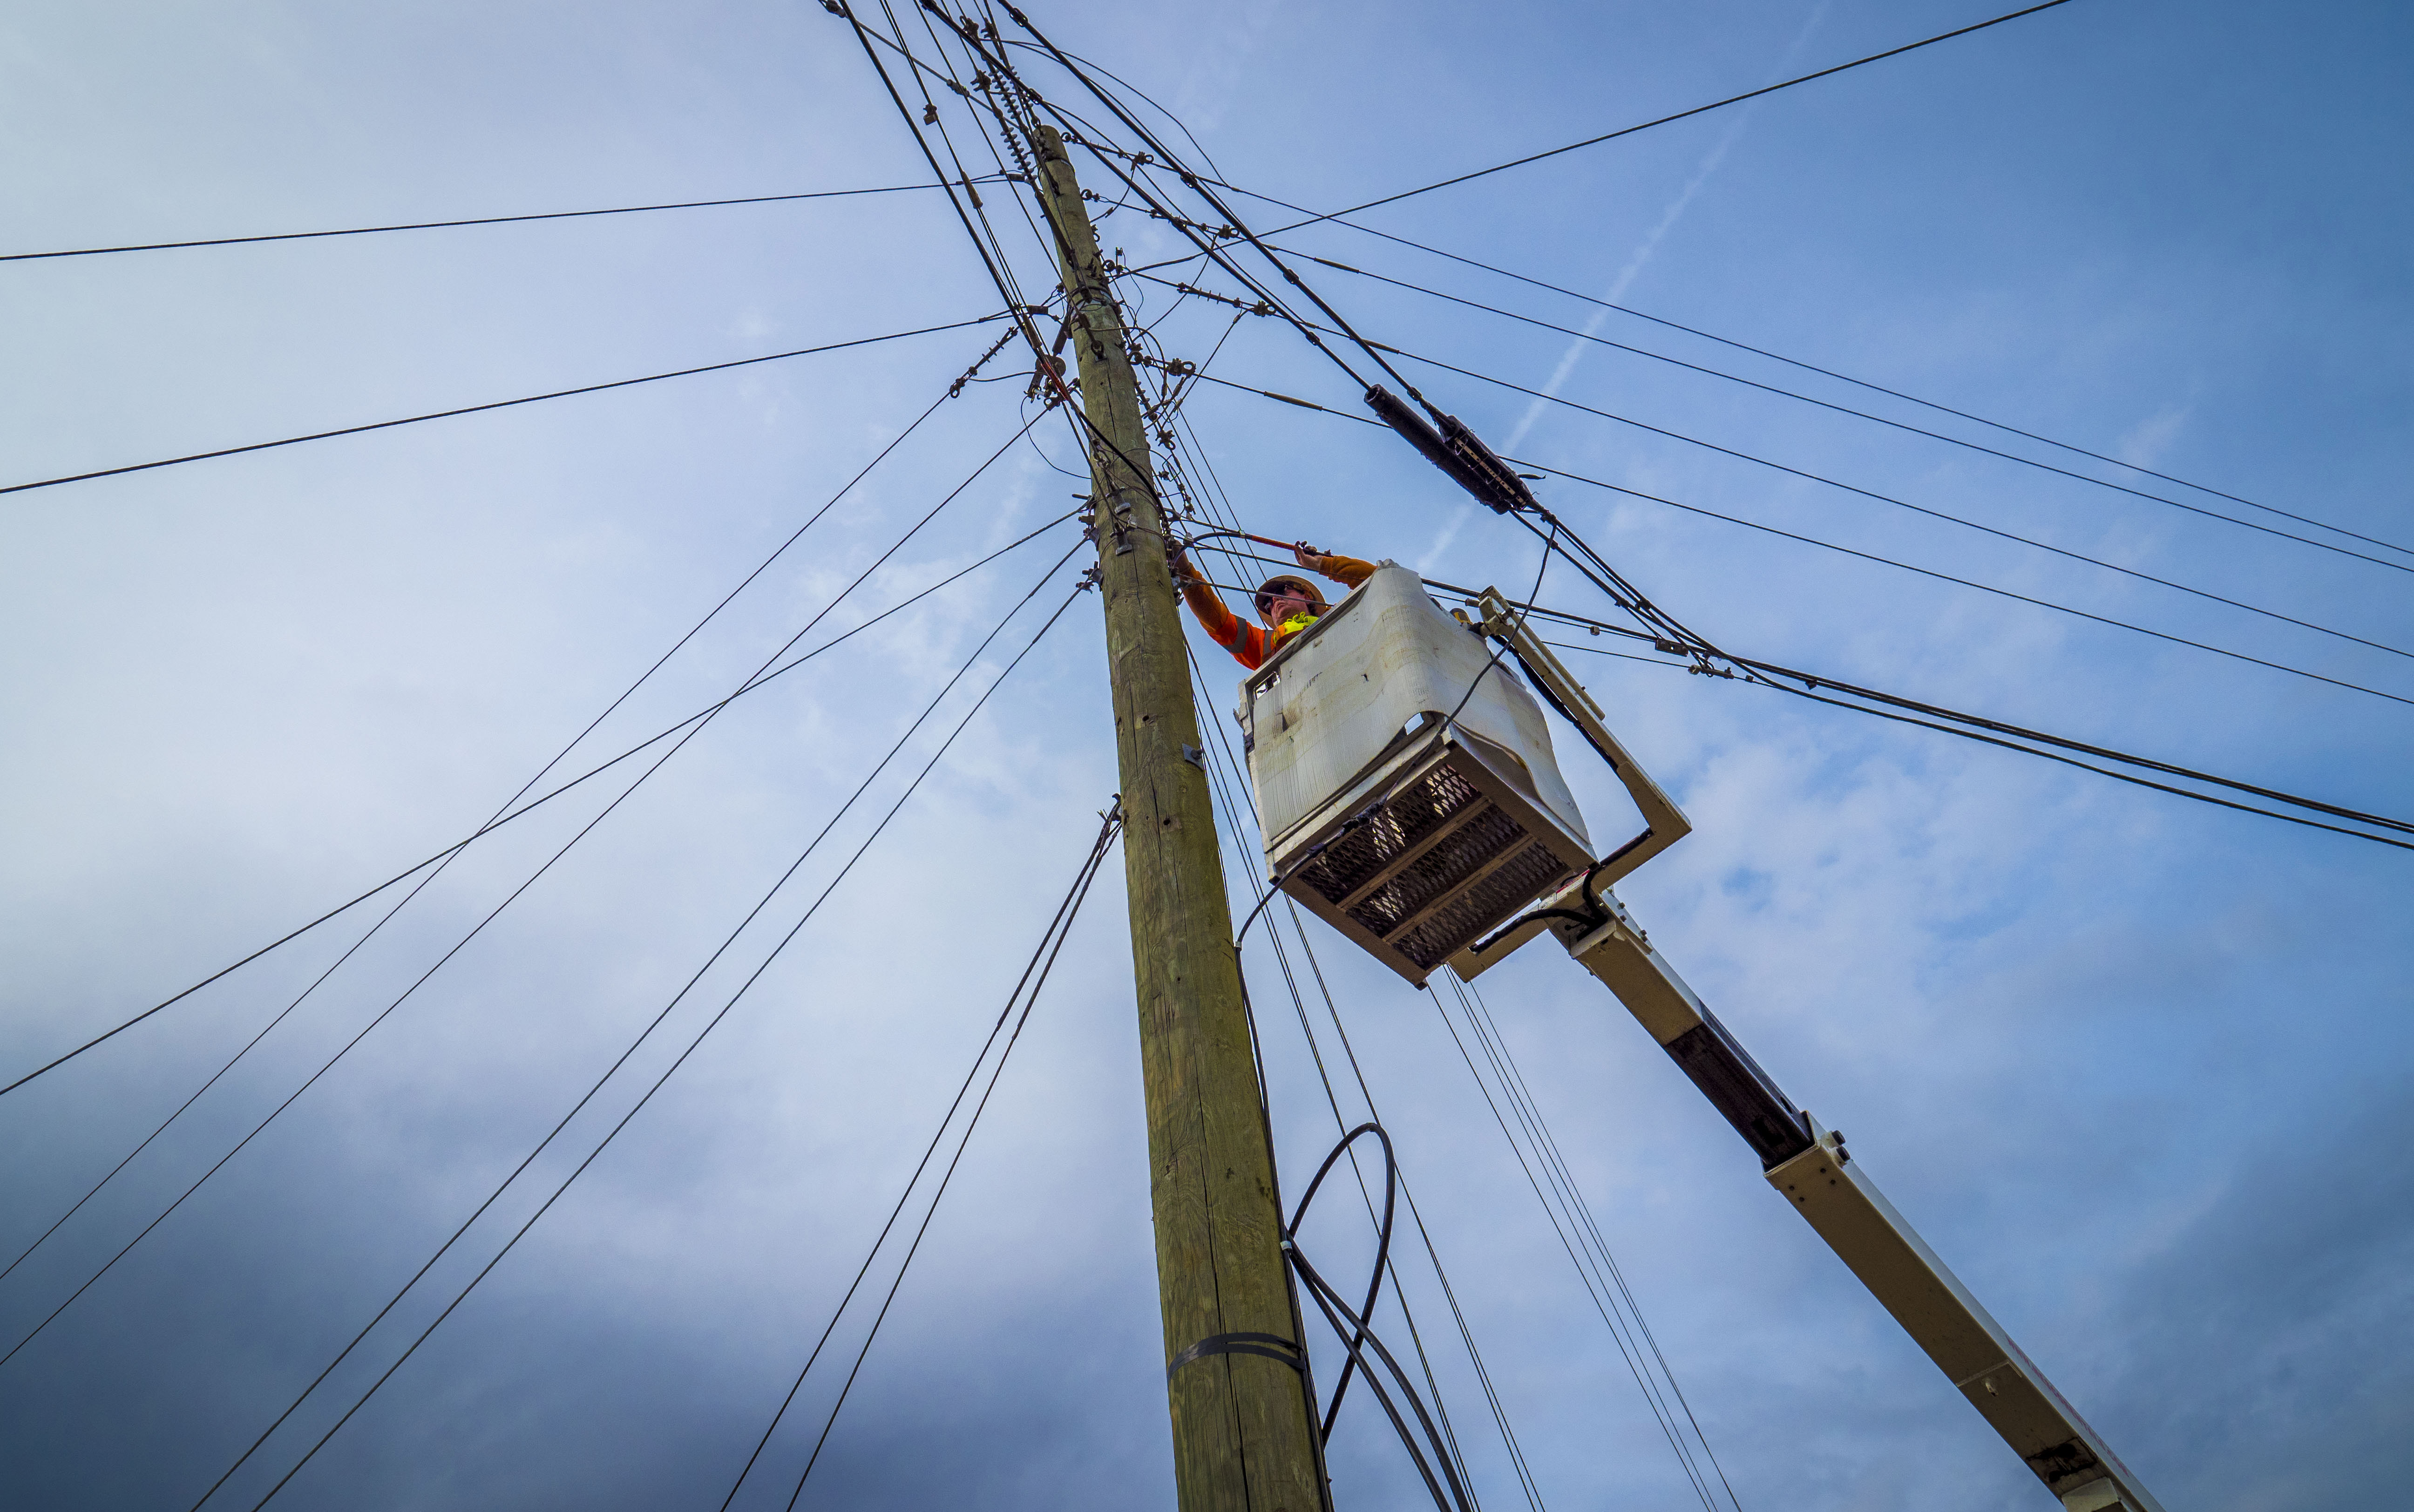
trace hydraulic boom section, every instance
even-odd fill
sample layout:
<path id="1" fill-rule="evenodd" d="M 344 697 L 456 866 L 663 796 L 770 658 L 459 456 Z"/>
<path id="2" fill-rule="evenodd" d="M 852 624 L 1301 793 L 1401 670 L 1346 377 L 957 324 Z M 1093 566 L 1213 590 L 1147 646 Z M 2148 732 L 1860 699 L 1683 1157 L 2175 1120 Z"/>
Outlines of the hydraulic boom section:
<path id="1" fill-rule="evenodd" d="M 1575 920 L 1552 920 L 1548 925 L 1574 959 L 1612 991 L 1760 1156 L 1767 1181 L 1795 1207 L 1972 1404 L 2071 1512 L 2160 1512 L 2160 1506 L 1976 1299 L 1899 1214 L 1847 1149 L 1843 1138 L 1795 1106 L 1677 974 L 1659 956 L 1618 899 L 1599 895 L 1605 921 L 1589 928 Z"/>

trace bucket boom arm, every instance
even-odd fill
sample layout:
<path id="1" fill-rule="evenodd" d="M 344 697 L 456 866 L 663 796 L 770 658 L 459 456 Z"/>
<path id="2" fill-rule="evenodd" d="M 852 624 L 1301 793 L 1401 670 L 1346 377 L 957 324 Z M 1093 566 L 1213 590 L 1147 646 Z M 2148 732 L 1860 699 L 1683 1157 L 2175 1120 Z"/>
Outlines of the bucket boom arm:
<path id="1" fill-rule="evenodd" d="M 2154 1500 L 1877 1189 L 1837 1134 L 1796 1107 L 1657 952 L 1618 899 L 1600 890 L 1689 832 L 1684 816 L 1602 723 L 1601 711 L 1494 590 L 1477 603 L 1485 617 L 1473 627 L 1501 642 L 1611 765 L 1645 816 L 1646 831 L 1521 921 L 1452 958 L 1462 977 L 1473 976 L 1546 929 L 1621 1001 L 1758 1155 L 1769 1184 L 1802 1216 L 2069 1512 L 2161 1512 Z"/>

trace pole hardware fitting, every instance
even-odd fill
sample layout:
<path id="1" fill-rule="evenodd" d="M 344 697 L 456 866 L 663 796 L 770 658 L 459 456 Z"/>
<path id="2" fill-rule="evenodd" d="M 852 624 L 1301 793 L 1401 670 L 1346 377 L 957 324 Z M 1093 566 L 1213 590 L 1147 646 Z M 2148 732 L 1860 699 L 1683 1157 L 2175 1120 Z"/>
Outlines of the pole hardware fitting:
<path id="1" fill-rule="evenodd" d="M 1203 746 L 1185 743 L 1180 747 L 1183 759 L 1202 771 L 1206 770 Z"/>
<path id="2" fill-rule="evenodd" d="M 1094 588 L 1103 588 L 1103 576 L 1101 568 L 1095 563 L 1085 568 L 1076 586 L 1076 592 L 1086 591 Z"/>

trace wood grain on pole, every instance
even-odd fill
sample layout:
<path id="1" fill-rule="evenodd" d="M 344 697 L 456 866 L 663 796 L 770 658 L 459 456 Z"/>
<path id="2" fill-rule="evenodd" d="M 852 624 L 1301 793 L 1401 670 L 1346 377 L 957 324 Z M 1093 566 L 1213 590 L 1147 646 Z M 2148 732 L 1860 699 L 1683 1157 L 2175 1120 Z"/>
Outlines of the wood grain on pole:
<path id="1" fill-rule="evenodd" d="M 1304 1344 L 1282 1254 L 1273 1160 L 1244 1011 L 1206 773 L 1195 759 L 1201 741 L 1134 371 L 1090 221 L 1058 133 L 1040 127 L 1041 198 L 1054 230 L 1091 441 L 1095 512 L 1122 790 L 1125 861 L 1149 1134 L 1152 1195 L 1167 1359 L 1213 1336 L 1253 1332 Z M 1180 1507 L 1185 1512 L 1317 1512 L 1325 1503 L 1304 1374 L 1262 1354 L 1212 1354 L 1180 1367 L 1168 1385 Z"/>

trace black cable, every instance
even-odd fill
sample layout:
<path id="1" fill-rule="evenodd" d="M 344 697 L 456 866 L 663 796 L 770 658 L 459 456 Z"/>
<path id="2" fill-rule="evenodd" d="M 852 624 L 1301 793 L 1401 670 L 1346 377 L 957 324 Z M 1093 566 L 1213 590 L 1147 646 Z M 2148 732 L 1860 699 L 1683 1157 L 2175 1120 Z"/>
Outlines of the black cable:
<path id="1" fill-rule="evenodd" d="M 455 219 L 285 233 L 275 233 L 0 255 L 0 262 L 46 260 L 134 252 L 351 236 L 403 232 L 612 216 L 685 209 L 753 204 L 927 190 L 933 185 L 903 185 L 867 188 L 797 193 L 636 205 L 573 211 Z M 991 182 L 986 176 L 975 182 Z"/>
<path id="2" fill-rule="evenodd" d="M 1984 444 L 1872 413 L 1684 360 L 1667 354 L 1614 340 L 1599 335 L 1443 292 L 1310 254 L 1298 253 L 1312 262 L 1384 283 L 1616 350 L 1777 396 L 2005 460 L 2066 478 L 2249 528 L 2386 567 L 2414 573 L 2414 565 L 2389 561 L 2285 531 L 2277 531 L 2160 495 L 2086 473 L 2079 472 Z M 2268 507 L 2194 484 L 2093 453 L 1974 416 L 1962 417 L 2069 451 L 2146 473 L 2259 508 Z M 2407 551 L 2412 548 L 2395 546 L 2388 543 L 2281 511 L 2274 512 L 2394 550 Z M 1960 416 L 1962 412 L 1953 411 L 1904 395 L 1894 396 Z M 1858 384 L 1860 381 L 1846 379 L 1821 368 L 1807 368 Z M 1624 307 L 1603 304 L 1604 307 L 1640 316 Z M 1877 392 L 1894 395 L 1894 391 L 1862 383 Z M 1142 272 L 1140 276 L 1162 283 L 1169 281 Z M 1740 350 L 1751 351 L 1763 355 L 1758 349 L 1738 346 Z M 1674 327 L 1696 335 L 1706 335 L 1683 327 Z M 1792 359 L 1779 357 L 1774 360 L 1792 363 Z M 1711 336 L 1711 340 L 1723 340 Z"/>
<path id="3" fill-rule="evenodd" d="M 1155 111 L 1184 135 L 1200 157 L 1220 179 L 1222 172 L 1203 144 L 1179 117 L 1132 83 L 1095 62 L 1067 50 L 1064 55 L 1094 72 L 1105 77 Z M 1044 52 L 1037 44 L 999 37 L 1001 46 L 1021 48 L 1033 52 Z"/>
<path id="4" fill-rule="evenodd" d="M 983 693 L 963 718 L 941 744 L 931 759 L 908 785 L 904 791 L 857 848 L 845 864 L 806 910 L 797 921 L 775 946 L 724 1003 L 689 1042 L 668 1068 L 649 1085 L 645 1093 L 620 1118 L 577 1166 L 514 1233 L 512 1237 L 502 1247 L 460 1291 L 436 1318 L 422 1330 L 408 1348 L 404 1351 L 335 1424 L 328 1429 L 314 1444 L 310 1449 L 302 1456 L 254 1506 L 253 1512 L 257 1512 L 285 1486 L 350 1419 L 400 1367 L 453 1312 L 469 1295 L 534 1225 L 572 1184 L 584 1173 L 636 1115 L 650 1100 L 720 1023 L 773 964 L 813 917 L 820 907 L 852 871 L 857 863 L 885 831 L 907 801 L 912 798 L 922 783 L 952 746 L 955 741 L 985 706 L 989 698 L 1038 643 L 1054 625 L 1082 590 L 1078 586 L 1074 591 L 1034 636 L 1032 639 L 1016 656 Z M 589 1097 L 608 1080 L 612 1072 L 607 1070 L 605 1077 L 598 1082 L 589 1093 Z M 786 879 L 784 875 L 781 884 L 775 884 L 771 893 L 767 893 L 765 900 L 766 905 Z M 625 1060 L 628 1054 L 633 1054 L 637 1044 L 633 1043 L 629 1052 L 625 1053 L 621 1059 Z M 692 979 L 688 988 L 682 988 L 681 996 L 695 984 Z M 206 1493 L 201 1501 L 206 1502 L 209 1494 L 215 1494 L 215 1486 L 211 1493 Z M 649 1025 L 645 1033 L 650 1034 L 653 1025 Z M 402 1294 L 397 1293 L 395 1301 L 398 1302 Z M 502 1189 L 499 1187 L 495 1195 L 499 1196 Z M 616 1062 L 613 1070 L 617 1071 L 619 1062 Z M 1006 621 L 1002 621 L 999 627 L 1002 631 Z M 659 1017 L 653 1022 L 657 1025 L 663 1020 Z M 700 980 L 702 973 L 700 969 L 696 980 Z M 667 1006 L 664 1010 L 665 1016 L 670 1010 Z M 198 1502 L 195 1505 L 197 1510 L 201 1504 Z M 1021 603 L 1017 603 L 1017 609 L 1021 608 Z M 723 951 L 728 947 L 724 942 Z M 305 1397 L 309 1393 L 305 1388 Z M 1008 621 L 1013 616 L 1009 612 Z M 737 936 L 733 933 L 732 941 Z M 495 1199 L 491 1197 L 487 1200 L 491 1202 Z M 266 1438 L 263 1433 L 261 1443 Z M 365 1338 L 366 1329 L 362 1332 Z M 395 1304 L 390 1302 L 389 1309 Z M 356 1337 L 354 1343 L 359 1342 Z M 740 931 L 745 927 L 741 924 Z M 676 1000 L 671 1006 L 676 1006 Z M 320 1379 L 324 1378 L 323 1371 Z"/>
<path id="5" fill-rule="evenodd" d="M 1215 186 L 1308 217 L 1264 232 L 1269 236 L 1325 221 L 1439 258 L 1680 332 L 2052 447 L 2392 550 L 2414 554 L 2413 548 L 2115 457 L 2027 429 L 1610 301 L 1488 262 L 1341 217 L 1350 212 L 1319 213 L 1294 202 L 1219 180 Z M 2393 564 L 2322 542 L 2157 495 L 2139 494 L 2176 508 L 2266 533 L 2387 565 Z M 1167 260 L 1129 271 L 1145 272 L 1189 260 L 1185 257 Z M 1363 272 L 1341 263 L 1327 263 L 1346 271 Z"/>
<path id="6" fill-rule="evenodd" d="M 1654 426 L 1558 396 L 1402 349 L 1387 348 L 1403 357 L 1604 419 L 1741 460 L 1917 514 L 1960 526 L 2148 583 L 2166 588 L 2272 620 L 2392 654 L 2414 659 L 2414 652 L 2278 611 L 2267 608 L 2139 570 L 2124 566 L 1931 507 L 1918 504 L 1754 455 L 1721 445 L 1692 436 Z M 1145 274 L 1136 276 L 1159 283 L 1169 282 Z M 1992 455 L 2010 457 L 2009 454 L 1992 452 L 1989 448 L 1976 447 Z M 2063 473 L 2083 481 L 2097 482 L 2076 473 Z M 2060 469 L 2045 468 L 2048 472 L 2062 472 Z M 2414 573 L 2414 566 L 2399 569 Z M 2362 558 L 2377 563 L 2380 559 Z M 2139 494 L 2151 499 L 2158 496 Z M 2385 567 L 2395 563 L 2380 562 Z M 1856 415 L 1860 412 L 1844 411 Z M 1924 436 L 1935 433 L 1920 431 Z M 1632 352 L 1640 349 L 1621 348 Z M 1807 400 L 1812 404 L 1824 401 Z M 2026 459 L 2009 457 L 2017 461 Z"/>
<path id="7" fill-rule="evenodd" d="M 301 435 L 24 483 L 0 487 L 0 496 L 324 440 L 674 379 L 985 324 L 1008 316 L 993 314 L 971 320 L 643 376 Z"/>
<path id="8" fill-rule="evenodd" d="M 202 1174 L 0 1357 L 2 1367 L 31 1342 L 284 1113 L 539 880 L 710 723 L 710 714 L 694 725 L 604 808 L 405 988 Z"/>
<path id="9" fill-rule="evenodd" d="M 1009 270 L 991 254 L 971 215 L 956 198 L 952 185 L 923 137 L 916 120 L 872 46 L 875 35 L 854 15 L 849 0 L 823 0 L 824 7 L 849 23 L 923 156 L 941 183 L 991 278 L 1008 303 L 1008 312 L 1021 329 L 1042 373 L 1047 374 L 1073 419 L 1096 443 L 1109 449 L 1156 503 L 1152 471 L 1133 459 L 1088 416 L 1082 406 L 1072 402 L 1072 392 L 1051 364 L 1051 357 L 1026 316 L 1029 307 L 1021 300 Z M 921 68 L 921 65 L 904 46 L 901 36 L 898 39 L 878 38 Z M 1035 168 L 1034 193 L 1040 194 Z M 1041 200 L 1042 216 L 1048 215 L 1044 195 Z M 1068 316 L 1073 293 L 1067 290 Z M 1062 232 L 1057 232 L 1057 245 L 1063 246 Z"/>
<path id="10" fill-rule="evenodd" d="M 1097 85 L 1072 59 L 1037 30 L 1021 10 L 1008 3 L 1006 10 L 1067 71 L 1163 159 L 1295 288 L 1301 291 L 1349 338 L 1420 403 L 1425 402 L 1414 385 L 1393 367 L 1378 345 L 1363 338 L 1343 316 L 1288 265 L 1208 186 L 1211 181 L 1190 170 L 1109 92 Z M 1343 368 L 1362 389 L 1368 386 L 1347 363 L 1262 286 L 1242 274 L 1227 256 L 1166 210 L 1170 221 L 1200 249 L 1276 307 L 1319 351 Z M 1099 153 L 1097 159 L 1156 208 L 1166 209 L 1108 157 Z M 2067 0 L 2048 0 L 2055 5 Z"/>
<path id="11" fill-rule="evenodd" d="M 939 1183 L 835 1402 L 827 1415 L 821 1432 L 786 1505 L 792 1511 L 822 1452 L 881 1327 L 916 1255 L 1016 1044 L 1028 1023 L 1047 980 L 1068 937 L 1076 917 L 1121 825 L 1120 802 L 1110 815 L 1080 880 L 1069 908 L 1033 985 L 1013 1029 L 966 1124 L 956 1149 Z"/>
<path id="12" fill-rule="evenodd" d="M 1533 1512 L 1542 1512 L 1542 1501 L 1472 1333 L 1458 1305 L 1448 1273 L 1433 1245 L 1404 1173 L 1399 1183 L 1438 1281 L 1448 1303 L 1521 1487 Z M 1473 1500 L 1473 1484 L 1415 1314 L 1394 1260 L 1392 1264 L 1393 1289 L 1450 1450 Z M 1340 1134 L 1349 1130 L 1278 928 L 1270 938 L 1306 1044 Z M 1230 789 L 1212 759 L 1208 768 L 1214 793 L 1219 796 L 1225 821 L 1240 849 L 1249 848 L 1240 830 L 1240 814 L 1255 811 L 1231 796 L 1231 789 L 1248 786 L 1229 732 L 1220 722 L 1212 722 L 1216 736 L 1212 749 L 1230 772 Z M 1339 1013 L 1295 902 L 1286 897 L 1285 905 L 1300 947 L 1318 983 L 1371 1115 L 1375 1112 L 1372 1097 L 1339 1019 Z M 1189 436 L 1213 491 L 1202 491 L 1210 519 L 1215 518 L 1219 500 L 1222 518 L 1237 525 L 1239 515 L 1185 413 L 1177 408 L 1170 418 Z M 1371 1224 L 1380 1223 L 1354 1150 L 1350 1162 Z M 1185 643 L 1193 676 L 1204 687 L 1205 678 L 1194 650 Z M 1220 352 L 1224 337 L 1193 370 L 1203 371 Z M 1168 457 L 1179 466 L 1181 450 L 1169 442 Z M 1251 874 L 1249 883 L 1264 896 L 1263 885 Z M 1293 1324 L 1301 1324 L 1295 1295 L 1292 1299 Z M 1248 1001 L 1245 974 L 1242 980 L 1244 1006 Z M 1228 338 L 1238 319 L 1223 334 Z"/>
<path id="13" fill-rule="evenodd" d="M 1068 915 L 1077 909 L 1122 823 L 1119 800 L 1102 818 L 1102 831 L 1013 988 L 883 1225 L 804 1364 L 723 1501 L 719 1512 L 726 1512 L 753 1470 L 886 1243 L 990 1053 L 1045 954 L 1051 967 L 1054 956 L 1046 954 L 1052 939 L 1061 946 L 1060 932 L 1069 932 Z"/>
<path id="14" fill-rule="evenodd" d="M 631 683 L 534 774 L 490 815 L 472 840 L 498 823 L 575 748 L 766 571 L 866 476 L 917 430 L 999 348 L 993 347 L 873 457 Z M 360 950 L 457 859 L 462 851 L 454 848 L 404 896 L 246 1043 L 191 1095 L 0 1272 L 2 1280 L 95 1196 Z"/>
<path id="15" fill-rule="evenodd" d="M 1441 1512 L 1469 1512 L 1468 1495 L 1444 1442 L 1406 1373 L 1372 1328 L 1371 1318 L 1354 1310 L 1314 1267 L 1297 1243 L 1297 1233 L 1306 1214 L 1307 1201 L 1304 1197 L 1282 1235 L 1282 1251 L 1342 1343 L 1351 1362 L 1359 1366 Z M 1413 1411 L 1442 1473 L 1439 1479 L 1364 1353 L 1372 1347 Z M 1349 1134 L 1326 1163 L 1325 1170 L 1361 1132 L 1376 1131 L 1385 1154 L 1386 1210 L 1391 1206 L 1390 1190 L 1396 1180 L 1396 1167 L 1388 1134 L 1370 1123 Z M 1313 1182 L 1306 1196 L 1315 1194 Z"/>
<path id="16" fill-rule="evenodd" d="M 1350 1148 L 1361 1135 L 1372 1132 L 1384 1146 L 1387 1172 L 1396 1173 L 1396 1159 L 1387 1132 L 1372 1120 L 1346 1132 L 1318 1169 L 1303 1195 L 1286 1236 L 1295 1235 L 1298 1222 L 1332 1168 Z M 1371 1318 L 1379 1296 L 1382 1279 L 1389 1262 L 1393 1225 L 1396 1181 L 1386 1177 L 1383 1209 L 1378 1224 L 1377 1250 L 1365 1299 L 1359 1310 L 1361 1317 Z M 1321 1436 L 1328 1441 L 1359 1359 L 1353 1350 L 1337 1380 L 1320 1425 Z"/>
<path id="17" fill-rule="evenodd" d="M 682 722 L 681 726 L 690 726 L 678 741 L 641 773 L 602 811 L 583 826 L 532 874 L 493 908 L 400 994 L 387 1004 L 371 1021 L 350 1038 L 290 1095 L 267 1115 L 232 1147 L 212 1164 L 169 1205 L 51 1311 L 0 1358 L 0 1367 L 10 1360 L 112 1269 L 238 1154 L 372 1032 L 490 924 L 610 815 L 656 771 L 675 756 L 738 696 L 733 695 L 695 720 Z M 1065 557 L 1049 571 L 1051 576 L 1072 555 L 1069 549 Z M 825 615 L 837 604 L 835 600 L 821 612 Z M 923 524 L 931 516 L 926 516 Z"/>
<path id="18" fill-rule="evenodd" d="M 1932 714 L 1983 730 L 1994 730 L 2047 744 L 2232 789 L 2399 832 L 2414 832 L 2407 821 L 2346 808 L 2278 790 L 2019 726 L 1837 681 L 1823 675 L 1804 673 L 1774 664 L 1739 656 L 1691 637 L 1681 644 L 1666 639 L 1662 648 L 1668 654 L 1706 656 L 1761 672 L 1800 680 L 1813 689 L 1820 687 L 1851 691 L 1855 696 Z M 2059 762 L 2127 783 L 2238 811 L 2398 846 L 2401 842 L 2248 804 L 2238 803 L 2059 756 L 2005 740 L 1896 715 L 1797 690 L 1762 677 L 1746 677 L 1748 681 L 1840 707 L 1886 717 Z M 1521 605 L 1511 601 L 1512 606 L 1552 620 L 1607 633 L 1647 640 L 1665 639 L 1587 617 L 1528 603 Z M 1660 661 L 1578 644 L 1551 642 L 1553 646 L 1593 653 L 1726 676 L 1697 660 L 1691 665 Z M 1426 587 L 1472 600 L 1480 591 L 1426 577 Z M 1247 560 L 1277 564 L 1274 559 L 1242 555 Z M 1360 418 L 1343 412 L 1325 412 L 1353 420 Z"/>
<path id="19" fill-rule="evenodd" d="M 1470 682 L 1467 691 L 1443 723 L 1453 723 L 1469 701 L 1484 677 L 1498 666 L 1501 656 L 1510 647 L 1505 636 L 1498 641 L 1483 668 Z M 1558 529 L 1557 522 L 1554 519 L 1550 535 L 1546 538 L 1535 582 L 1525 602 L 1530 604 L 1536 600 L 1556 545 Z M 1526 610 L 1519 613 L 1518 624 L 1521 628 L 1531 610 Z"/>

